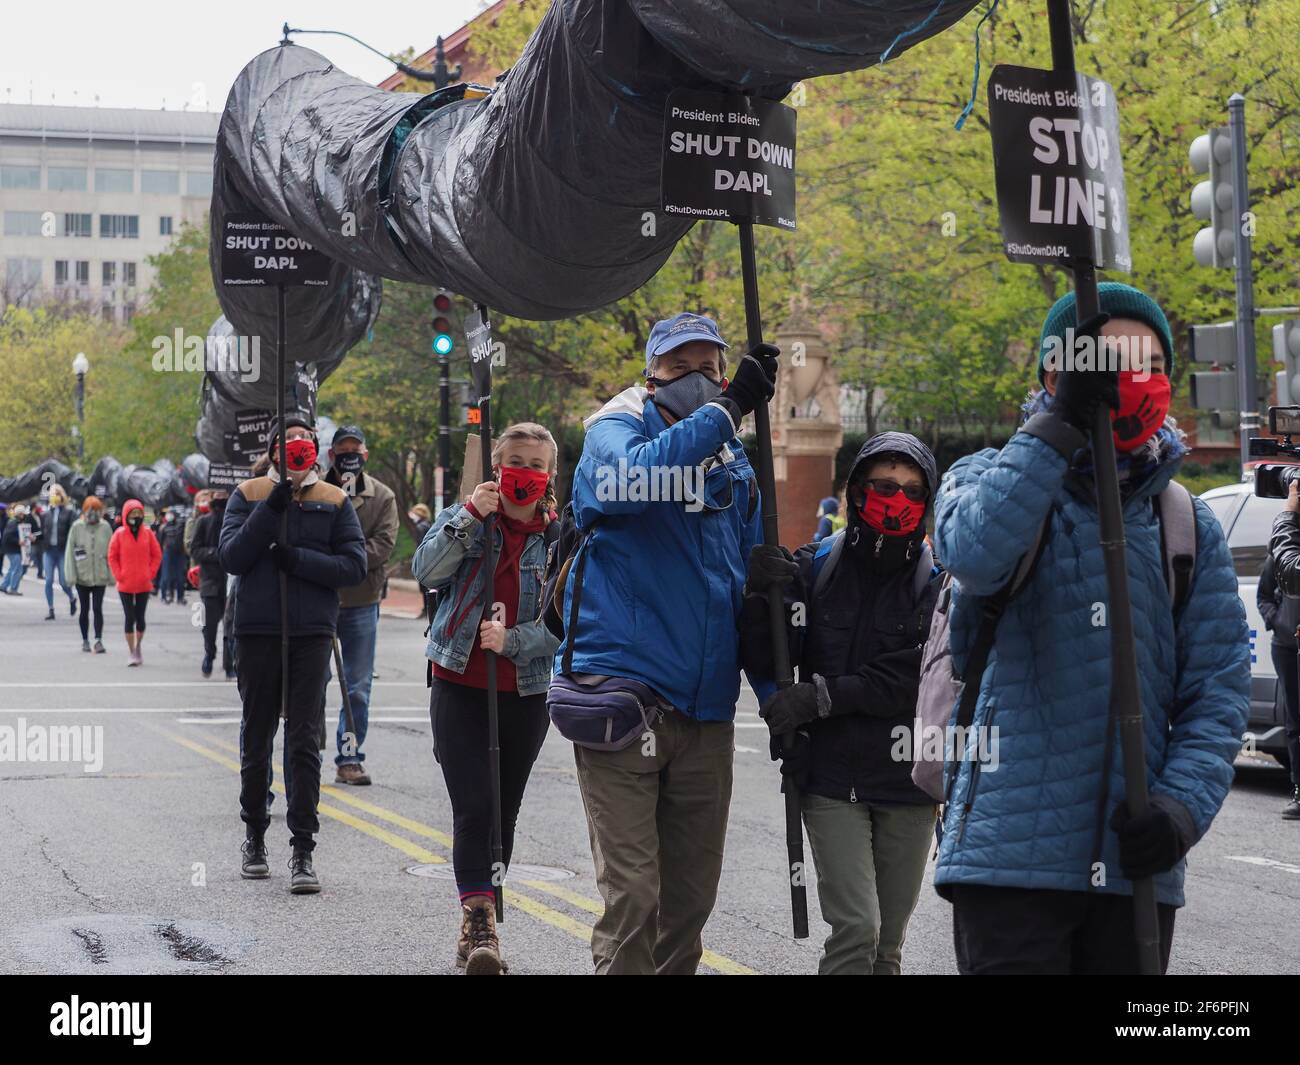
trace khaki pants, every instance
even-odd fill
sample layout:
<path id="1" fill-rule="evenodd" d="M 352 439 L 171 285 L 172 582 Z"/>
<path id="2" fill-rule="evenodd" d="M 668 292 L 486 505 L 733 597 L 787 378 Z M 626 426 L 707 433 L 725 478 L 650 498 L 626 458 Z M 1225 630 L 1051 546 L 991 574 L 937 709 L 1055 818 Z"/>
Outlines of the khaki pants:
<path id="1" fill-rule="evenodd" d="M 575 746 L 577 772 L 587 818 L 597 881 L 606 908 L 593 929 L 592 950 L 597 974 L 694 974 L 703 952 L 701 933 L 714 905 L 721 871 L 732 782 L 735 728 L 731 722 L 698 722 L 672 710 L 656 723 L 652 732 L 621 752 L 595 751 Z"/>
<path id="2" fill-rule="evenodd" d="M 937 807 L 930 805 L 888 805 L 841 801 L 805 793 L 802 799 L 804 818 L 816 868 L 818 895 L 824 921 L 831 927 L 818 968 L 819 975 L 899 974 L 907 925 L 918 899 L 928 853 L 933 838 Z"/>

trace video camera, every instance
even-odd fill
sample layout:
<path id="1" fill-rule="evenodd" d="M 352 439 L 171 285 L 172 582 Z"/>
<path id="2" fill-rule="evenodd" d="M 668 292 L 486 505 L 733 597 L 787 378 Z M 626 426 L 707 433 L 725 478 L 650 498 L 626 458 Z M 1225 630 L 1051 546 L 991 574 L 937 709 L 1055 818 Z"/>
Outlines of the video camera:
<path id="1" fill-rule="evenodd" d="M 1284 437 L 1281 441 L 1258 436 L 1249 440 L 1249 456 L 1256 457 L 1291 456 L 1300 461 L 1300 445 L 1293 444 L 1292 436 L 1300 433 L 1300 406 L 1284 406 L 1280 407 L 1269 407 L 1268 412 L 1270 433 Z M 1270 498 L 1287 498 L 1291 482 L 1300 481 L 1300 464 L 1262 464 L 1255 469 L 1254 494 L 1259 497 Z"/>

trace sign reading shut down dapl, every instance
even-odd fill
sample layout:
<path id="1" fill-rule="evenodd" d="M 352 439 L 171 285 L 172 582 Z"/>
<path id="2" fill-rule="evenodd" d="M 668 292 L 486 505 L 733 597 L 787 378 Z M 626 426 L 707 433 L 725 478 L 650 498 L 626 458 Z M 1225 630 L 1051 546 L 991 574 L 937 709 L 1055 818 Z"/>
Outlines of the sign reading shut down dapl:
<path id="1" fill-rule="evenodd" d="M 1005 253 L 1011 261 L 1068 264 L 1085 259 L 1102 269 L 1131 270 L 1124 175 L 1120 151 L 1118 108 L 1110 84 L 1078 73 L 1072 80 L 1052 70 L 998 65 L 989 80 L 988 96 L 998 203 Z"/>
<path id="2" fill-rule="evenodd" d="M 283 226 L 259 214 L 229 214 L 224 220 L 221 260 L 223 284 L 229 286 L 257 286 L 274 285 L 322 287 L 328 285 L 331 259 L 302 238 L 296 237 Z"/>
<path id="3" fill-rule="evenodd" d="M 665 111 L 665 130 L 662 163 L 662 210 L 669 214 L 743 221 L 795 230 L 795 179 L 796 111 L 782 104 L 737 94 L 721 94 L 679 89 L 669 95 Z"/>

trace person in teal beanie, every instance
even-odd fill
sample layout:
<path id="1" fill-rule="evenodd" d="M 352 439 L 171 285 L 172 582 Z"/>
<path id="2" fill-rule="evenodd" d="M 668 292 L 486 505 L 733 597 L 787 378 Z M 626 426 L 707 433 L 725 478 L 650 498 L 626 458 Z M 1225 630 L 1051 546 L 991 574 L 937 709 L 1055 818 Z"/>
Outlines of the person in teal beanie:
<path id="1" fill-rule="evenodd" d="M 1076 328 L 1074 295 L 1058 300 L 1042 324 L 1038 389 L 1026 405 L 1026 421 L 1005 447 L 960 458 L 942 478 L 936 503 L 935 548 L 954 581 L 949 615 L 953 673 L 963 672 L 980 624 L 983 601 L 1003 586 L 1046 524 L 1041 553 L 1028 580 L 1002 613 L 980 688 L 970 735 L 954 749 L 934 884 L 953 905 L 955 952 L 961 973 L 1136 973 L 1138 968 L 1132 908 L 1133 880 L 1152 877 L 1156 891 L 1162 968 L 1168 965 L 1176 911 L 1184 904 L 1185 855 L 1207 832 L 1230 788 L 1249 703 L 1249 641 L 1233 565 L 1221 528 L 1205 502 L 1193 500 L 1197 551 L 1187 592 L 1176 613 L 1171 605 L 1154 502 L 1176 474 L 1186 449 L 1169 409 L 1174 346 L 1166 317 L 1154 299 L 1129 285 L 1099 285 L 1101 313 Z M 1150 799 L 1147 812 L 1129 818 L 1113 710 L 1111 631 L 1097 613 L 1108 599 L 1088 435 L 1102 403 L 1109 405 L 1118 458 Z M 984 766 L 977 751 L 997 745 L 997 758 Z"/>

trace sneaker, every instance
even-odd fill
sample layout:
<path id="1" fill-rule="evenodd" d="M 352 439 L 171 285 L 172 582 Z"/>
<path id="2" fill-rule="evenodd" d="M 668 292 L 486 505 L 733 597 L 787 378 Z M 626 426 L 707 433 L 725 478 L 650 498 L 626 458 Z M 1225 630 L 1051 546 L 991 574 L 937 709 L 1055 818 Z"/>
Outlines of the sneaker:
<path id="1" fill-rule="evenodd" d="M 102 654 L 106 653 L 106 649 L 103 644 L 102 641 L 97 639 L 93 646 L 93 652 L 96 654 Z"/>
<path id="2" fill-rule="evenodd" d="M 321 888 L 320 882 L 313 869 L 311 852 L 295 848 L 289 861 L 290 875 L 290 892 L 294 894 L 303 894 L 318 893 Z"/>
<path id="3" fill-rule="evenodd" d="M 1300 820 L 1300 785 L 1294 789 L 1291 799 L 1285 807 L 1282 813 L 1282 818 L 1286 820 Z"/>
<path id="4" fill-rule="evenodd" d="M 360 763 L 345 763 L 338 766 L 336 773 L 335 783 L 346 784 L 360 786 L 371 784 L 371 779 Z"/>
<path id="5" fill-rule="evenodd" d="M 269 878 L 269 866 L 267 860 L 267 852 L 263 835 L 249 834 L 241 848 L 242 859 L 241 864 L 241 877 L 245 879 L 264 879 Z"/>
<path id="6" fill-rule="evenodd" d="M 213 669 L 213 657 L 209 655 L 205 655 L 202 661 L 201 670 L 203 677 L 210 677 Z"/>
<path id="7" fill-rule="evenodd" d="M 91 652 L 91 645 L 88 639 L 83 639 L 82 644 L 82 651 L 87 653 Z"/>

